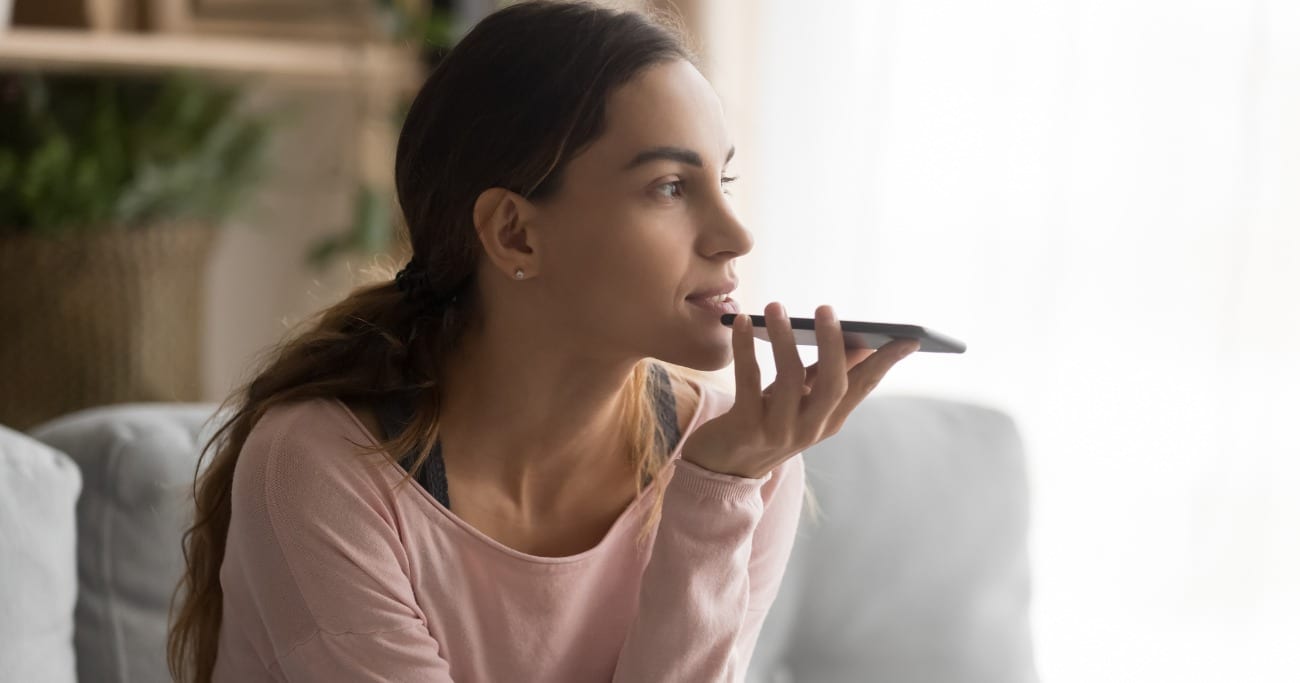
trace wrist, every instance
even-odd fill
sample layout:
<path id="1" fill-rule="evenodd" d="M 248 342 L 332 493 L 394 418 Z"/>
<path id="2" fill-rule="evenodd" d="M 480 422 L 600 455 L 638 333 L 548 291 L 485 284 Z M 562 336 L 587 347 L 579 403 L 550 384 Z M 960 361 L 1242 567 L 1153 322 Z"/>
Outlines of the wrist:
<path id="1" fill-rule="evenodd" d="M 715 454 L 710 457 L 703 453 L 695 453 L 684 449 L 681 456 L 682 460 L 708 471 L 723 475 L 750 478 L 761 478 L 764 473 L 754 473 L 749 471 L 740 464 L 724 458 L 720 458 Z"/>

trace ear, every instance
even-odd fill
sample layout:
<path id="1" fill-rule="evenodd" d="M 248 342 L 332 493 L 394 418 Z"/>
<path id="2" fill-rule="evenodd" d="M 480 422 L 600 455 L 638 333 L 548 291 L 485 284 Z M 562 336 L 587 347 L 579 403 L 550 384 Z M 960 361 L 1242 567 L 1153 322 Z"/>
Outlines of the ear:
<path id="1" fill-rule="evenodd" d="M 494 187 L 483 191 L 476 200 L 473 211 L 474 225 L 489 260 L 510 279 L 515 279 L 515 271 L 522 267 L 526 277 L 536 275 L 539 269 L 538 236 L 533 221 L 536 211 L 532 203 L 520 195 L 504 188 Z"/>

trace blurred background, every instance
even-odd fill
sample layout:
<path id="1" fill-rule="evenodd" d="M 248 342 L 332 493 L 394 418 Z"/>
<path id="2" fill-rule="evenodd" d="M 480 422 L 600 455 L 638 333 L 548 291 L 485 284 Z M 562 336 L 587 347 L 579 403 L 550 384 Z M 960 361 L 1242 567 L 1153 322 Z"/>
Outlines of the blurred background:
<path id="1" fill-rule="evenodd" d="M 963 355 L 920 354 L 898 365 L 877 393 L 946 396 L 1006 410 L 1025 435 L 1031 497 L 1032 627 L 1039 674 L 1053 683 L 1300 681 L 1300 398 L 1300 4 L 1290 0 L 809 0 L 629 0 L 615 5 L 671 11 L 682 17 L 723 100 L 736 146 L 734 195 L 757 240 L 740 267 L 742 309 L 752 313 L 778 299 L 797 317 L 830 302 L 842 318 L 923 325 L 966 341 Z M 499 2 L 485 0 L 0 0 L 0 101 L 0 422 L 20 429 L 85 406 L 128 401 L 218 401 L 246 378 L 257 355 L 303 317 L 342 297 L 376 260 L 404 258 L 394 228 L 391 176 L 394 139 L 405 105 L 439 54 Z"/>
<path id="2" fill-rule="evenodd" d="M 751 31 L 754 52 L 736 68 L 753 80 L 745 103 L 750 167 L 740 184 L 759 238 L 750 266 L 748 309 L 776 296 L 807 315 L 817 303 L 835 302 L 842 318 L 923 324 L 966 340 L 966 355 L 908 358 L 886 381 L 886 390 L 963 397 L 1004 408 L 1018 420 L 1029 456 L 1035 647 L 1044 681 L 1295 681 L 1300 673 L 1300 421 L 1300 73 L 1300 4 L 1289 0 L 1029 0 L 787 3 L 763 0 Z"/>

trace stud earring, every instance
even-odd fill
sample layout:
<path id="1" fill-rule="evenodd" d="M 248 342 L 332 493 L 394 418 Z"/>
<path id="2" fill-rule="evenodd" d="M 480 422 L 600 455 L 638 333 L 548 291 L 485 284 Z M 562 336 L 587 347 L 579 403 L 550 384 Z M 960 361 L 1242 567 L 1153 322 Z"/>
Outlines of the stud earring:
<path id="1" fill-rule="evenodd" d="M 521 268 L 517 268 L 514 274 L 515 280 L 520 280 L 524 278 L 524 270 Z"/>

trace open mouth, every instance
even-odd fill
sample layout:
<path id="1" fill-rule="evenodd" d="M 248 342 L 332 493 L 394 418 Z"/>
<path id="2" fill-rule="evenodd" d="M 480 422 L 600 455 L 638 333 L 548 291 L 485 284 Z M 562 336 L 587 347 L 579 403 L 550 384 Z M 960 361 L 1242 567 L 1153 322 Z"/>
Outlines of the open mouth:
<path id="1" fill-rule="evenodd" d="M 688 297 L 686 300 L 693 305 L 704 310 L 714 314 L 739 313 L 739 309 L 738 304 L 727 295 L 723 294 L 709 297 Z"/>

